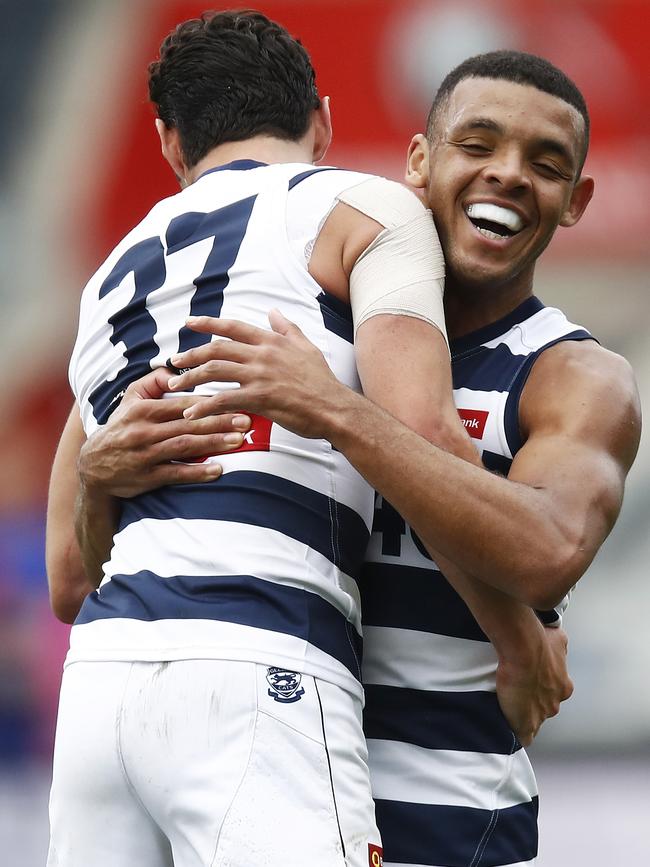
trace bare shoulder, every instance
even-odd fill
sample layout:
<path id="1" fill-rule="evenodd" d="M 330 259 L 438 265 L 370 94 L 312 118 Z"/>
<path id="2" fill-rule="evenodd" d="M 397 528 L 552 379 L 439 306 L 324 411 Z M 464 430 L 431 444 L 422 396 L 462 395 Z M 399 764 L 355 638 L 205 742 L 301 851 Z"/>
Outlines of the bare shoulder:
<path id="1" fill-rule="evenodd" d="M 616 391 L 619 400 L 624 397 L 639 399 L 634 374 L 630 364 L 624 357 L 607 349 L 593 340 L 565 340 L 543 351 L 533 366 L 525 391 L 553 389 L 561 382 L 564 389 L 579 389 L 604 396 L 609 392 Z"/>
<path id="2" fill-rule="evenodd" d="M 345 201 L 339 201 L 331 211 L 318 237 L 324 234 L 336 237 L 343 251 L 344 262 L 348 275 L 356 260 L 383 229 L 384 225 Z"/>
<path id="3" fill-rule="evenodd" d="M 522 393 L 520 408 L 520 422 L 525 436 L 530 436 L 542 430 L 559 430 L 581 437 L 585 442 L 600 441 L 619 458 L 623 465 L 630 467 L 638 448 L 641 426 L 641 413 L 638 389 L 632 368 L 626 359 L 591 340 L 578 341 L 563 341 L 544 351 L 535 363 Z"/>

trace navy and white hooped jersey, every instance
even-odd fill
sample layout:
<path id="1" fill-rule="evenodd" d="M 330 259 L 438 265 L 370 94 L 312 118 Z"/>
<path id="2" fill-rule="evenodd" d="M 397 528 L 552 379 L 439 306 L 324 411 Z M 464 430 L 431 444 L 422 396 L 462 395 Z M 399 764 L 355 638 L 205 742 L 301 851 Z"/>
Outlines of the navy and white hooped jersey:
<path id="1" fill-rule="evenodd" d="M 223 465 L 224 475 L 215 483 L 167 487 L 123 501 L 119 525 L 100 589 L 87 598 L 72 630 L 69 660 L 165 660 L 195 658 L 229 658 L 277 666 L 326 679 L 360 695 L 360 619 L 358 577 L 372 522 L 373 494 L 366 482 L 326 440 L 300 438 L 266 419 L 254 416 L 252 428 L 240 450 L 213 458 Z M 211 339 L 184 326 L 188 314 L 222 316 L 269 329 L 268 310 L 279 307 L 323 353 L 338 378 L 359 390 L 352 341 L 350 308 L 325 294 L 307 271 L 306 250 L 342 191 L 364 181 L 368 175 L 297 164 L 269 165 L 243 160 L 208 171 L 180 193 L 159 203 L 117 247 L 87 285 L 82 297 L 79 333 L 69 369 L 87 435 L 106 422 L 128 384 L 177 353 Z M 231 385 L 214 383 L 196 390 L 206 394 Z"/>
<path id="2" fill-rule="evenodd" d="M 422 865 L 441 867 L 487 867 L 531 865 L 537 853 L 537 788 L 530 762 L 499 709 L 495 690 L 496 652 L 467 607 L 438 570 L 419 539 L 392 507 L 378 496 L 371 540 L 361 582 L 364 632 L 363 680 L 366 692 L 364 722 L 377 815 L 387 867 Z M 569 322 L 561 312 L 531 297 L 504 319 L 451 343 L 454 391 L 457 408 L 487 467 L 505 475 L 522 442 L 518 420 L 519 397 L 531 369 L 540 352 L 560 341 L 589 339 L 589 333 Z M 551 611 L 548 621 L 559 617 Z"/>

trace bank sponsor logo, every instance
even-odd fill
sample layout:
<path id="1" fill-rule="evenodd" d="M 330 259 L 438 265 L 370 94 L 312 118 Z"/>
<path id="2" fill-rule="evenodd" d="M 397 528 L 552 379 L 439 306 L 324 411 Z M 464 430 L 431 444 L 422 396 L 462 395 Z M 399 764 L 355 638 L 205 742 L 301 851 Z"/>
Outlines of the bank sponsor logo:
<path id="1" fill-rule="evenodd" d="M 489 412 L 484 410 L 474 409 L 465 409 L 459 408 L 458 413 L 466 430 L 470 437 L 482 440 Z"/>

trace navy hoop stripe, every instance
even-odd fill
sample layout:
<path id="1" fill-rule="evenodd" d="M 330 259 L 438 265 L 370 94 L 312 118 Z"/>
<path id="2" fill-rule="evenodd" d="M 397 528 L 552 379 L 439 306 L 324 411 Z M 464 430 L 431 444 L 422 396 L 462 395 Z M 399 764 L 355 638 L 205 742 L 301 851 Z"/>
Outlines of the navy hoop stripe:
<path id="1" fill-rule="evenodd" d="M 496 811 L 454 806 L 415 804 L 396 801 L 376 800 L 376 813 L 384 844 L 384 861 L 403 864 L 442 865 L 446 867 L 493 867 L 532 860 L 537 855 L 538 843 L 537 825 L 538 801 L 536 796 L 531 801 Z"/>
<path id="2" fill-rule="evenodd" d="M 514 742 L 516 751 L 521 748 L 500 709 L 495 692 L 432 691 L 370 684 L 365 687 L 364 731 L 368 739 L 389 740 L 407 743 L 434 750 L 464 750 L 503 755 L 512 754 Z"/>
<path id="3" fill-rule="evenodd" d="M 145 518 L 162 520 L 177 519 L 199 519 L 242 523 L 275 530 L 316 550 L 353 578 L 358 578 L 369 535 L 368 528 L 359 514 L 349 507 L 330 498 L 319 492 L 270 473 L 247 471 L 234 471 L 225 474 L 215 482 L 190 485 L 169 486 L 123 501 L 119 529 Z M 336 514 L 336 522 L 332 522 L 332 514 Z"/>
<path id="4" fill-rule="evenodd" d="M 126 618 L 145 621 L 177 619 L 193 619 L 221 621 L 289 634 L 309 642 L 340 661 L 356 678 L 360 679 L 361 638 L 343 614 L 315 593 L 247 575 L 209 576 L 178 576 L 162 578 L 149 571 L 141 571 L 132 575 L 116 575 L 104 586 L 87 597 L 74 625 L 110 618 Z"/>
<path id="5" fill-rule="evenodd" d="M 381 626 L 422 631 L 485 642 L 489 640 L 480 628 L 466 604 L 440 572 L 431 569 L 384 563 L 365 564 L 361 573 L 361 583 L 363 621 L 366 626 Z"/>

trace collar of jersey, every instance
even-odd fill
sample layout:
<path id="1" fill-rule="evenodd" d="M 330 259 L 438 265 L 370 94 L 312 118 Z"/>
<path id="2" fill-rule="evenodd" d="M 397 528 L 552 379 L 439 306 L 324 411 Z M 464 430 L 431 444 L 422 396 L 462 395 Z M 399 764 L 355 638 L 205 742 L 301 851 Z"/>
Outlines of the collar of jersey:
<path id="1" fill-rule="evenodd" d="M 487 342 L 496 338 L 510 330 L 513 326 L 529 318 L 544 308 L 544 304 L 535 296 L 531 296 L 504 317 L 482 328 L 456 339 L 450 341 L 450 349 L 452 357 L 457 357 Z"/>
<path id="2" fill-rule="evenodd" d="M 202 173 L 197 180 L 208 174 L 220 171 L 229 170 L 239 171 L 240 170 L 246 170 L 266 166 L 269 164 L 249 159 L 241 159 L 209 169 Z"/>

